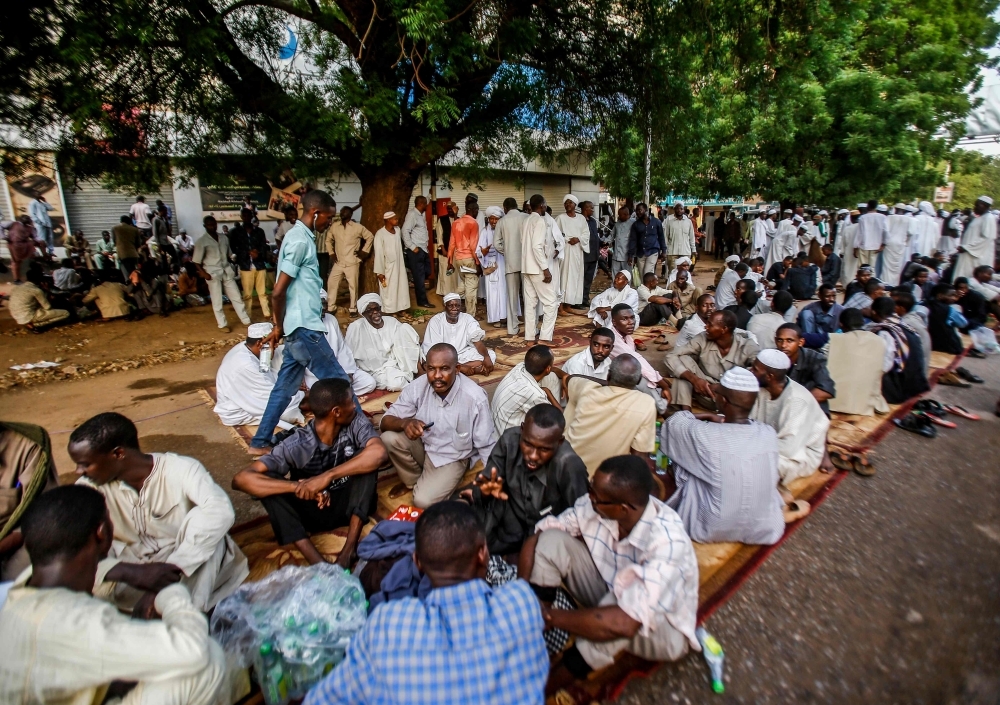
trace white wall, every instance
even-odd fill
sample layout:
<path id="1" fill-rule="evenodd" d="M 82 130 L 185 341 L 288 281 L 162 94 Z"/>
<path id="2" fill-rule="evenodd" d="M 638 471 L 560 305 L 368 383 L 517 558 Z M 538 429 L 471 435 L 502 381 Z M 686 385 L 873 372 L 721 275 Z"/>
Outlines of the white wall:
<path id="1" fill-rule="evenodd" d="M 178 173 L 175 169 L 173 186 L 174 206 L 174 216 L 178 229 L 186 229 L 191 239 L 197 239 L 204 231 L 202 223 L 203 213 L 198 181 L 195 177 L 189 186 L 182 187 L 178 178 Z"/>

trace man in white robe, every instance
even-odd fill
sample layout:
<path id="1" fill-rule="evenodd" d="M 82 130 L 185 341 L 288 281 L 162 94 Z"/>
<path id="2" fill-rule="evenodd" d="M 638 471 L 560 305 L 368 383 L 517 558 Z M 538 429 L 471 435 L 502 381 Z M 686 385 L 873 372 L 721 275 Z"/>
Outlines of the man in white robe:
<path id="1" fill-rule="evenodd" d="M 494 233 L 494 246 L 504 259 L 507 299 L 507 327 L 508 335 L 517 335 L 519 331 L 518 316 L 521 311 L 522 271 L 523 254 L 521 240 L 521 229 L 527 215 L 519 210 L 517 201 L 510 197 L 504 200 L 504 215 L 497 224 Z"/>
<path id="2" fill-rule="evenodd" d="M 538 334 L 541 341 L 552 341 L 558 307 L 557 274 L 551 269 L 550 258 L 554 252 L 554 246 L 551 251 L 548 238 L 549 230 L 544 217 L 546 205 L 545 200 L 540 194 L 534 194 L 529 202 L 532 213 L 523 219 L 521 233 L 522 255 L 522 281 L 524 300 L 525 341 L 532 344 Z M 540 332 L 538 332 L 538 308 L 542 308 L 542 324 Z"/>
<path id="3" fill-rule="evenodd" d="M 499 322 L 508 318 L 508 304 L 505 256 L 495 248 L 495 235 L 497 226 L 503 214 L 502 209 L 496 206 L 491 206 L 486 209 L 487 224 L 480 232 L 479 245 L 479 256 L 483 271 L 487 308 L 487 322 L 498 328 L 503 326 Z M 516 322 L 517 309 L 513 313 Z"/>
<path id="4" fill-rule="evenodd" d="M 752 420 L 768 424 L 777 432 L 779 456 L 778 471 L 782 484 L 787 488 L 792 481 L 801 477 L 808 477 L 817 471 L 824 460 L 826 449 L 826 438 L 830 421 L 811 392 L 787 376 L 792 363 L 785 353 L 775 349 L 760 350 L 751 368 L 761 387 L 757 400 L 750 414 Z"/>
<path id="5" fill-rule="evenodd" d="M 859 231 L 856 236 L 855 255 L 859 261 L 859 265 L 875 266 L 879 255 L 884 248 L 889 235 L 888 230 L 888 221 L 886 211 L 886 207 L 873 200 L 866 203 L 866 210 L 858 219 Z"/>
<path id="6" fill-rule="evenodd" d="M 217 402 L 213 410 L 225 426 L 258 425 L 262 419 L 272 389 L 277 379 L 278 366 L 272 363 L 265 372 L 260 369 L 260 356 L 264 341 L 271 332 L 273 325 L 265 322 L 249 325 L 247 340 L 236 345 L 227 353 L 220 364 L 216 377 L 216 394 Z M 299 407 L 304 392 L 298 391 L 293 396 L 278 424 L 283 430 L 305 421 Z"/>
<path id="7" fill-rule="evenodd" d="M 475 318 L 461 311 L 461 298 L 456 293 L 444 296 L 444 311 L 432 317 L 427 325 L 421 347 L 422 356 L 424 360 L 430 348 L 439 343 L 446 343 L 454 347 L 458 354 L 459 371 L 467 376 L 478 374 L 488 375 L 492 372 L 496 359 L 496 353 L 484 345 L 485 332 Z"/>
<path id="8" fill-rule="evenodd" d="M 324 313 L 322 321 L 326 329 L 325 336 L 333 352 L 344 371 L 350 379 L 354 393 L 359 396 L 369 393 L 377 388 L 376 378 L 358 367 L 353 352 L 347 344 L 336 316 L 331 313 Z M 307 369 L 304 378 L 304 382 L 309 389 L 318 379 L 312 372 Z M 280 361 L 278 351 L 276 351 L 274 362 L 274 369 L 280 369 Z M 325 290 L 321 290 L 321 298 L 324 303 L 324 309 L 327 299 L 327 294 Z M 277 349 L 282 350 L 283 345 L 279 345 Z"/>
<path id="9" fill-rule="evenodd" d="M 755 220 L 751 223 L 751 231 L 752 235 L 751 244 L 751 257 L 755 258 L 761 255 L 768 243 L 768 229 L 767 224 L 769 220 L 767 209 L 762 209 Z"/>
<path id="10" fill-rule="evenodd" d="M 546 226 L 546 252 L 548 256 L 548 265 L 553 277 L 557 297 L 561 305 L 564 293 L 562 282 L 562 271 L 565 265 L 565 258 L 566 250 L 565 237 L 562 233 L 558 223 L 547 211 L 543 216 Z M 541 305 L 538 309 L 538 314 L 542 315 Z"/>
<path id="11" fill-rule="evenodd" d="M 913 254 L 931 257 L 936 250 L 941 230 L 940 224 L 937 219 L 933 205 L 926 201 L 921 201 L 919 205 L 919 212 L 912 220 L 910 226 L 910 246 L 908 251 L 907 262 Z"/>
<path id="12" fill-rule="evenodd" d="M 567 194 L 564 198 L 565 213 L 558 216 L 555 220 L 565 241 L 564 256 L 561 268 L 562 310 L 563 314 L 569 314 L 568 307 L 583 308 L 584 256 L 590 252 L 589 245 L 590 236 L 587 219 L 576 211 L 580 200 L 572 194 Z"/>
<path id="13" fill-rule="evenodd" d="M 144 454 L 140 449 L 136 427 L 127 417 L 108 411 L 86 421 L 69 436 L 68 452 L 81 478 L 77 481 L 103 493 L 114 529 L 114 540 L 108 557 L 100 562 L 95 581 L 95 595 L 113 602 L 118 608 L 141 617 L 151 616 L 158 589 L 177 581 L 189 589 L 195 608 L 206 612 L 237 589 L 249 573 L 247 560 L 228 533 L 236 517 L 228 496 L 197 459 L 168 453 Z"/>
<path id="14" fill-rule="evenodd" d="M 906 211 L 904 205 L 900 203 L 894 207 L 895 214 L 887 216 L 888 233 L 882 253 L 880 270 L 877 276 L 888 286 L 898 286 L 903 268 L 906 263 L 906 255 L 909 248 L 910 231 L 913 226 L 913 219 Z"/>
<path id="15" fill-rule="evenodd" d="M 384 226 L 375 234 L 374 253 L 374 271 L 379 282 L 379 291 L 385 313 L 396 313 L 410 308 L 409 293 L 400 233 L 397 227 L 398 219 L 394 212 L 390 211 L 384 214 Z"/>
<path id="16" fill-rule="evenodd" d="M 980 196 L 975 203 L 973 211 L 976 217 L 967 224 L 961 238 L 961 243 L 958 248 L 959 255 L 954 266 L 952 282 L 961 277 L 972 278 L 974 270 L 979 266 L 988 265 L 992 266 L 995 255 L 995 241 L 997 237 L 997 218 L 990 210 L 993 200 L 987 196 Z"/>
<path id="17" fill-rule="evenodd" d="M 767 272 L 775 262 L 781 262 L 785 256 L 792 256 L 796 254 L 791 246 L 798 228 L 798 223 L 802 221 L 801 217 L 797 216 L 799 222 L 793 222 L 793 214 L 789 208 L 784 211 L 785 218 L 778 222 L 774 237 L 769 245 L 766 257 L 764 271 Z"/>
<path id="18" fill-rule="evenodd" d="M 622 271 L 615 278 L 611 287 L 596 296 L 592 297 L 588 317 L 593 319 L 595 327 L 612 328 L 611 310 L 614 306 L 621 303 L 627 304 L 632 308 L 637 320 L 639 300 L 637 291 L 629 285 L 630 277 L 626 272 Z"/>
<path id="19" fill-rule="evenodd" d="M 845 288 L 855 278 L 860 264 L 857 254 L 856 238 L 860 228 L 854 220 L 861 215 L 856 209 L 847 215 L 837 233 L 835 244 L 835 252 L 841 257 L 842 263 L 840 282 Z"/>
<path id="20" fill-rule="evenodd" d="M 411 382 L 418 370 L 418 361 L 420 353 L 419 337 L 413 327 L 390 317 L 383 316 L 381 298 L 376 294 L 367 294 L 359 298 L 357 306 L 362 317 L 351 322 L 346 331 L 346 344 L 352 352 L 359 370 L 367 373 L 374 378 L 377 388 L 397 392 Z"/>

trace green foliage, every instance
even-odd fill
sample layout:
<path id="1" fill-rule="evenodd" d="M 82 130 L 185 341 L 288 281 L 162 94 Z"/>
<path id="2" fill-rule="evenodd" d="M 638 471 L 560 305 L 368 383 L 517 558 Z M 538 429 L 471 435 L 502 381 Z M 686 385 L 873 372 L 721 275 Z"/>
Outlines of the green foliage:
<path id="1" fill-rule="evenodd" d="M 1000 193 L 1000 157 L 983 155 L 977 152 L 957 150 L 951 159 L 952 170 L 948 179 L 955 184 L 952 204 L 948 207 L 971 208 L 978 196 L 986 194 L 996 198 Z"/>

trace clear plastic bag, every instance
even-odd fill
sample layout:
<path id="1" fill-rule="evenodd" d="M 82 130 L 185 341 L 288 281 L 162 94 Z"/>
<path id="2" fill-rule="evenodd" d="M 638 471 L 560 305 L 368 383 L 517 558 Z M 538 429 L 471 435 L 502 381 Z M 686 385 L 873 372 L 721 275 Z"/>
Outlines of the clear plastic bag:
<path id="1" fill-rule="evenodd" d="M 343 659 L 351 636 L 363 626 L 367 613 L 367 602 L 359 579 L 330 563 L 307 567 L 287 566 L 258 582 L 248 583 L 217 605 L 211 620 L 211 634 L 221 645 L 229 657 L 243 667 L 252 666 L 267 705 L 285 705 L 289 700 L 303 697 L 309 689 Z"/>

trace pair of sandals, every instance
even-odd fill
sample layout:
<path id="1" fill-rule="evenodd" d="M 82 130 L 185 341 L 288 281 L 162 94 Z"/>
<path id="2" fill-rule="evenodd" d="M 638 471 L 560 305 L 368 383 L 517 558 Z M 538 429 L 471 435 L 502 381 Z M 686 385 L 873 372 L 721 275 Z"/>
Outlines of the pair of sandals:
<path id="1" fill-rule="evenodd" d="M 790 524 L 807 516 L 811 510 L 811 506 L 808 501 L 800 499 L 795 499 L 791 493 L 783 488 L 778 489 L 784 503 L 783 510 L 784 524 Z"/>
<path id="2" fill-rule="evenodd" d="M 928 418 L 933 424 L 947 428 L 957 428 L 956 424 L 946 419 L 947 414 L 952 414 L 968 420 L 979 421 L 979 416 L 958 405 L 942 404 L 934 399 L 922 399 L 914 404 L 913 413 Z"/>
<path id="3" fill-rule="evenodd" d="M 902 429 L 930 439 L 936 438 L 937 432 L 934 422 L 930 419 L 934 417 L 926 415 L 919 412 L 911 412 L 902 418 L 893 420 L 893 424 Z"/>
<path id="4" fill-rule="evenodd" d="M 963 367 L 959 367 L 952 371 L 947 371 L 939 378 L 938 383 L 947 386 L 955 386 L 963 388 L 967 388 L 971 387 L 971 383 L 980 384 L 985 383 L 982 378 Z"/>
<path id="5" fill-rule="evenodd" d="M 830 460 L 834 467 L 840 470 L 854 472 L 859 475 L 866 477 L 873 476 L 876 472 L 876 468 L 870 461 L 865 452 L 857 453 L 838 450 L 830 450 L 829 453 Z"/>

